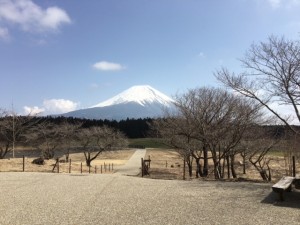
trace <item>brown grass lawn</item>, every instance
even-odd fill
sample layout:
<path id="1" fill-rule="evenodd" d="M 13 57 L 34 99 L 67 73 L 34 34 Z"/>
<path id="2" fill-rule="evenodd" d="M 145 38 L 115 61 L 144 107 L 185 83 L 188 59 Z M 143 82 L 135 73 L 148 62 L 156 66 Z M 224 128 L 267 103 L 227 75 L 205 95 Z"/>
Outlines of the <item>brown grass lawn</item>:
<path id="1" fill-rule="evenodd" d="M 183 179 L 183 160 L 177 152 L 171 149 L 152 149 L 148 148 L 145 159 L 151 158 L 151 165 L 149 178 L 162 179 Z M 26 150 L 23 151 L 19 150 L 18 158 L 4 159 L 0 160 L 0 172 L 7 171 L 22 171 L 23 165 L 23 160 L 20 156 L 25 153 L 25 171 L 30 172 L 51 172 L 55 163 L 54 159 L 46 161 L 45 165 L 36 165 L 31 163 L 34 158 L 38 158 L 36 154 L 33 158 L 33 153 Z M 96 167 L 97 173 L 101 173 L 101 165 L 102 167 L 102 173 L 113 173 L 112 169 L 112 165 L 115 167 L 125 164 L 134 152 L 134 149 L 125 150 L 111 151 L 101 153 L 97 159 L 92 162 L 91 174 L 95 172 L 95 165 Z M 272 177 L 273 181 L 279 180 L 283 175 L 287 175 L 284 158 L 282 155 L 275 154 L 270 164 L 272 171 Z M 248 162 L 246 165 L 247 169 L 245 174 L 241 173 L 243 168 L 241 164 L 242 158 L 238 156 L 236 159 L 236 163 L 235 167 L 239 178 L 247 179 L 248 180 L 261 181 L 260 175 L 252 165 Z M 86 167 L 83 153 L 71 153 L 70 156 L 72 162 L 71 167 L 71 173 L 80 173 L 81 169 L 81 162 L 83 166 L 83 173 L 86 173 L 90 170 Z M 61 162 L 59 167 L 60 173 L 69 173 L 69 163 L 65 163 Z M 189 178 L 187 168 L 186 169 L 186 179 L 190 179 L 195 178 L 196 165 L 194 161 L 193 166 L 194 166 L 193 177 Z M 210 173 L 207 179 L 213 179 L 212 163 L 210 160 Z M 299 164 L 297 172 L 300 172 Z M 106 169 L 104 168 L 104 164 L 106 165 Z M 64 157 L 59 158 L 64 160 Z M 54 171 L 57 172 L 57 167 Z"/>
<path id="2" fill-rule="evenodd" d="M 115 167 L 125 164 L 134 152 L 134 150 L 119 150 L 117 151 L 109 151 L 101 153 L 98 158 L 92 161 L 92 165 L 91 172 L 95 173 L 95 165 L 96 167 L 97 173 L 101 173 L 101 164 L 102 166 L 102 173 L 112 173 L 112 167 Z M 37 156 L 33 157 L 31 153 L 28 158 L 24 150 L 25 160 L 25 171 L 30 172 L 52 172 L 53 167 L 56 162 L 54 159 L 46 160 L 44 165 L 38 165 L 32 164 L 33 159 L 37 158 Z M 23 158 L 10 158 L 6 159 L 0 159 L 0 172 L 8 171 L 12 171 L 14 172 L 23 170 Z M 84 155 L 83 153 L 70 153 L 71 165 L 71 173 L 81 173 L 81 162 L 83 166 L 83 171 L 84 173 L 89 171 L 89 169 L 86 165 Z M 69 173 L 69 163 L 65 163 L 61 162 L 59 165 L 59 169 L 60 173 Z M 64 160 L 64 156 L 59 159 Z M 54 171 L 57 172 L 57 166 Z"/>
<path id="3" fill-rule="evenodd" d="M 175 151 L 170 149 L 147 149 L 146 159 L 151 158 L 150 173 L 149 177 L 157 179 L 183 179 L 183 161 L 179 154 Z M 260 181 L 262 180 L 258 172 L 250 163 L 251 162 L 246 162 L 246 174 L 243 174 L 242 158 L 239 156 L 237 156 L 235 166 L 238 177 L 247 180 Z M 285 161 L 283 156 L 273 155 L 270 164 L 272 176 L 272 180 L 275 181 L 279 180 L 283 175 L 288 175 L 285 169 Z M 213 179 L 214 175 L 212 169 L 212 161 L 209 161 L 210 169 L 210 173 L 207 179 Z M 197 163 L 193 162 L 193 177 L 195 177 L 196 164 Z M 190 179 L 188 175 L 187 166 L 186 169 L 186 179 Z M 300 168 L 298 168 L 298 173 L 300 172 Z M 227 176 L 226 168 L 225 170 L 226 176 Z"/>

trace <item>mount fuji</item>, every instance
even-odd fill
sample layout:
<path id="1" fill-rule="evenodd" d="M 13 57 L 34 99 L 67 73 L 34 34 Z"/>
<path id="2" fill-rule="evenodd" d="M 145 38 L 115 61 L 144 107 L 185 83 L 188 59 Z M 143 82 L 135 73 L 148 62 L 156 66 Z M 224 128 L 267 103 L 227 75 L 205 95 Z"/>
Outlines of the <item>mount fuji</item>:
<path id="1" fill-rule="evenodd" d="M 130 118 L 138 119 L 139 118 L 150 118 L 163 117 L 165 110 L 173 111 L 175 107 L 174 105 L 175 101 L 166 95 L 162 93 L 148 85 L 142 85 L 140 86 L 134 86 L 107 100 L 85 109 L 73 111 L 63 114 L 63 116 L 68 117 L 73 117 L 91 119 L 97 119 L 120 120 Z"/>

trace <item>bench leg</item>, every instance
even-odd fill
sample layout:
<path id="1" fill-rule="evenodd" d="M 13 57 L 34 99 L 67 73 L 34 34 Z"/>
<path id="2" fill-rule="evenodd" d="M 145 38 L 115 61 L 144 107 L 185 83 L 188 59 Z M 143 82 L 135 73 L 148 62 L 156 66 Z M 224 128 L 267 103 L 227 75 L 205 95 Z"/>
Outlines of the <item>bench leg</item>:
<path id="1" fill-rule="evenodd" d="M 293 191 L 292 190 L 292 185 L 290 185 L 287 189 L 286 191 L 289 192 Z"/>
<path id="2" fill-rule="evenodd" d="M 281 191 L 277 194 L 279 194 L 279 197 L 280 201 L 284 201 L 283 192 L 285 191 Z"/>

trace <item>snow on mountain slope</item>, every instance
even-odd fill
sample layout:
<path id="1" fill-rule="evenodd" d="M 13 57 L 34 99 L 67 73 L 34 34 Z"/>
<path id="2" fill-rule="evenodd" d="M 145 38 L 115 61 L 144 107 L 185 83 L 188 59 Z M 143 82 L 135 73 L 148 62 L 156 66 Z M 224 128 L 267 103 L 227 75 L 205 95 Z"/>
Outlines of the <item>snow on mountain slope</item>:
<path id="1" fill-rule="evenodd" d="M 91 119 L 99 119 L 120 120 L 128 118 L 155 118 L 164 116 L 166 110 L 170 111 L 170 112 L 175 110 L 174 100 L 173 100 L 164 94 L 147 85 L 142 86 L 134 86 L 130 88 L 110 99 L 88 108 L 74 111 L 63 114 L 63 116 L 69 117 L 73 117 Z"/>
<path id="2" fill-rule="evenodd" d="M 100 103 L 95 105 L 89 108 L 99 107 L 103 107 L 126 103 L 133 102 L 140 104 L 142 106 L 149 104 L 157 103 L 162 105 L 166 107 L 171 107 L 172 104 L 173 106 L 174 101 L 169 97 L 148 85 L 142 85 L 138 86 L 134 86 L 126 90 L 112 98 Z"/>

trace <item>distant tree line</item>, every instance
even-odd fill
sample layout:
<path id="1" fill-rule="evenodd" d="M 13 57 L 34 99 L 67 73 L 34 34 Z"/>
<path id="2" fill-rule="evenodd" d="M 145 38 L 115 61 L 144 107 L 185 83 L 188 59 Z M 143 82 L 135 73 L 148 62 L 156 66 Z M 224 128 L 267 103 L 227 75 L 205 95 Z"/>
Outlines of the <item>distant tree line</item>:
<path id="1" fill-rule="evenodd" d="M 76 124 L 81 123 L 83 128 L 88 128 L 96 126 L 107 126 L 116 129 L 120 130 L 126 137 L 131 138 L 144 138 L 149 136 L 150 128 L 149 124 L 152 123 L 153 119 L 151 118 L 143 118 L 135 119 L 131 118 L 131 119 L 127 118 L 126 120 L 122 120 L 118 121 L 114 120 L 110 120 L 104 119 L 106 120 L 87 119 L 71 117 L 54 117 L 48 116 L 42 118 L 42 121 L 45 120 L 58 125 L 66 122 L 70 124 Z"/>

